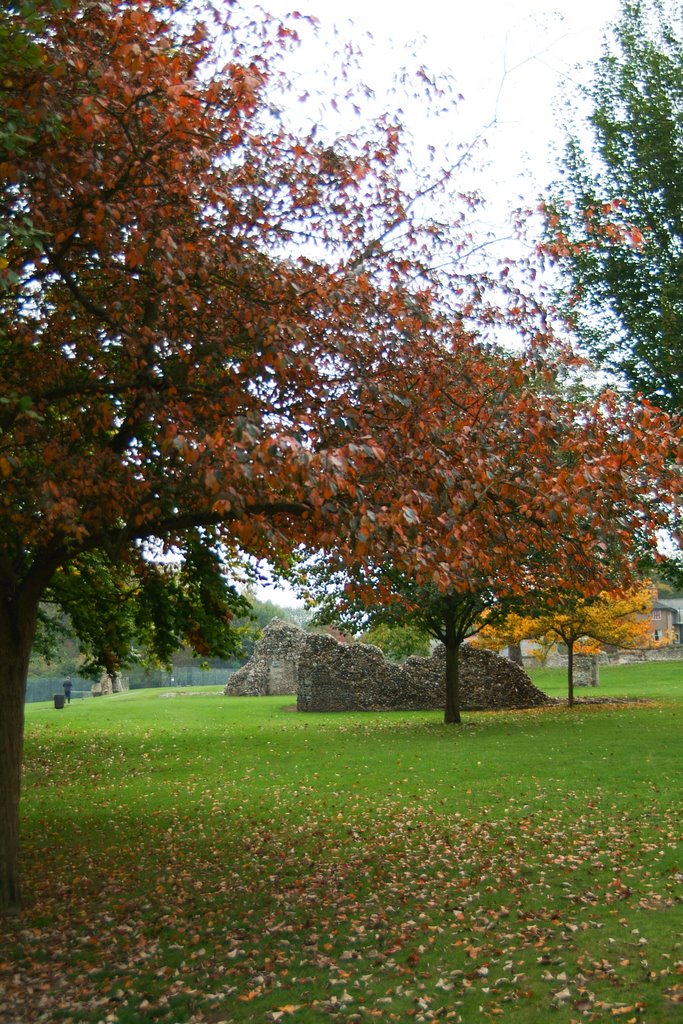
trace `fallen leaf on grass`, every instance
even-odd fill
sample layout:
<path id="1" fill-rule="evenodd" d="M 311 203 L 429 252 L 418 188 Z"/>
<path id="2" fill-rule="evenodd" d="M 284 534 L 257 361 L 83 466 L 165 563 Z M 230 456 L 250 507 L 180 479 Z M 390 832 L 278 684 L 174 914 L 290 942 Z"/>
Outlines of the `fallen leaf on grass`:
<path id="1" fill-rule="evenodd" d="M 553 995 L 553 999 L 558 1002 L 563 1002 L 567 1001 L 571 999 L 571 993 L 568 988 L 564 988 L 564 989 L 554 993 Z"/>
<path id="2" fill-rule="evenodd" d="M 668 1000 L 677 1004 L 683 1003 L 683 985 L 675 985 L 666 989 L 665 989 L 663 994 Z"/>
<path id="3" fill-rule="evenodd" d="M 263 990 L 261 987 L 255 989 L 247 991 L 246 993 L 242 994 L 238 997 L 241 1001 L 248 1002 L 252 1000 L 262 994 Z"/>

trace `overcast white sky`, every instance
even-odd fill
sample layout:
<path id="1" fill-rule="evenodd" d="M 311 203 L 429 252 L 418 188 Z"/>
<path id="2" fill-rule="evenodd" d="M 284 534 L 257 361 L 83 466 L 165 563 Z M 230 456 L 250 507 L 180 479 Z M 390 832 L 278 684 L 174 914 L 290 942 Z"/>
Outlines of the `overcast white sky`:
<path id="1" fill-rule="evenodd" d="M 487 165 L 476 182 L 489 201 L 500 208 L 519 205 L 518 195 L 530 204 L 557 174 L 552 151 L 562 142 L 557 104 L 562 83 L 567 79 L 589 81 L 591 63 L 599 56 L 606 27 L 618 16 L 619 0 L 442 0 L 345 0 L 339 3 L 322 0 L 261 0 L 264 8 L 277 16 L 294 10 L 318 18 L 320 26 L 317 40 L 304 35 L 304 43 L 295 58 L 295 69 L 317 80 L 324 92 L 327 74 L 326 42 L 331 39 L 333 26 L 337 27 L 336 46 L 346 38 L 353 39 L 366 55 L 366 78 L 378 89 L 391 73 L 411 64 L 410 53 L 431 72 L 452 74 L 464 99 L 457 111 L 439 117 L 428 129 L 445 141 L 469 141 L 496 117 L 496 126 L 487 132 L 488 146 L 481 156 Z M 290 604 L 286 595 L 266 587 L 262 596 Z"/>
<path id="2" fill-rule="evenodd" d="M 324 40 L 336 24 L 338 43 L 345 38 L 354 39 L 366 55 L 369 74 L 381 82 L 383 76 L 409 63 L 406 55 L 413 52 L 428 69 L 453 75 L 464 100 L 457 113 L 440 119 L 438 130 L 445 138 L 470 139 L 496 116 L 498 127 L 488 133 L 490 166 L 486 182 L 509 191 L 521 174 L 520 187 L 525 194 L 536 196 L 552 176 L 551 144 L 560 140 L 557 113 L 552 106 L 564 79 L 582 77 L 575 65 L 587 65 L 599 55 L 605 28 L 618 14 L 620 0 L 449 0 L 342 0 L 341 4 L 327 0 L 260 0 L 273 15 L 295 11 L 316 17 L 321 25 L 318 42 L 307 40 L 297 57 L 301 67 L 311 67 L 324 86 L 326 71 Z"/>

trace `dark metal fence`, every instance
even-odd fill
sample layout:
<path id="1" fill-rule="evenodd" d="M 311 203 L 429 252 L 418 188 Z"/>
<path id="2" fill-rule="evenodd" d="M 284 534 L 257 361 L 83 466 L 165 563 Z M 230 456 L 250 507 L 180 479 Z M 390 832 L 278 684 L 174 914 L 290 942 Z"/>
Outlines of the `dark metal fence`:
<path id="1" fill-rule="evenodd" d="M 195 666 L 176 667 L 173 671 L 159 670 L 148 672 L 141 669 L 136 669 L 124 674 L 125 689 L 184 687 L 215 685 L 224 686 L 236 668 L 232 665 L 223 667 L 214 666 L 206 669 Z M 51 701 L 55 694 L 64 694 L 63 686 L 65 675 L 51 677 L 29 677 L 27 687 L 26 702 Z M 92 680 L 72 675 L 72 701 L 92 697 Z"/>
<path id="2" fill-rule="evenodd" d="M 63 683 L 66 677 L 62 675 L 57 677 L 29 677 L 27 687 L 26 702 L 33 702 L 51 700 L 55 694 L 64 695 Z M 77 700 L 92 696 L 91 689 L 91 680 L 81 678 L 77 676 L 71 676 L 72 686 L 71 700 Z"/>

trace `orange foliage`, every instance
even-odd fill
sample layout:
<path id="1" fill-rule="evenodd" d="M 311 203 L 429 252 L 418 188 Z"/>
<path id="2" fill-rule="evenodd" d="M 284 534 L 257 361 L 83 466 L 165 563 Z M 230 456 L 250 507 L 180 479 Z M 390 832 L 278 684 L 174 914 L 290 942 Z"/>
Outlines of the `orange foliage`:
<path id="1" fill-rule="evenodd" d="M 651 621 L 652 603 L 657 591 L 649 584 L 643 584 L 626 591 L 604 592 L 593 598 L 575 596 L 529 615 L 510 614 L 502 624 L 482 629 L 478 643 L 498 649 L 525 639 L 534 639 L 540 646 L 540 651 L 546 653 L 554 643 L 570 644 L 576 653 L 597 654 L 607 645 L 627 649 L 651 649 L 671 642 L 671 636 L 655 641 Z"/>

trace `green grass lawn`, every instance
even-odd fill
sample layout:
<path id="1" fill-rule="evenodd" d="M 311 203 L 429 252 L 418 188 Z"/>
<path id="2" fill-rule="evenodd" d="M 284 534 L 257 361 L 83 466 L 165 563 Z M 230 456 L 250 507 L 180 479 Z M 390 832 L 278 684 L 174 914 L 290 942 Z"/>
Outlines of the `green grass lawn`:
<path id="1" fill-rule="evenodd" d="M 6 920 L 0 950 L 0 1021 L 4 1024 L 195 1022 L 455 1021 L 568 1022 L 593 1021 L 678 1022 L 683 1019 L 681 804 L 683 662 L 601 669 L 601 687 L 578 695 L 646 697 L 650 703 L 559 707 L 523 712 L 465 714 L 463 727 L 444 727 L 437 713 L 296 714 L 289 698 L 225 698 L 215 691 L 143 691 L 75 703 L 60 712 L 47 704 L 28 705 L 23 811 L 24 880 L 30 906 L 22 916 Z M 553 696 L 565 693 L 563 672 L 535 670 L 534 681 Z"/>

